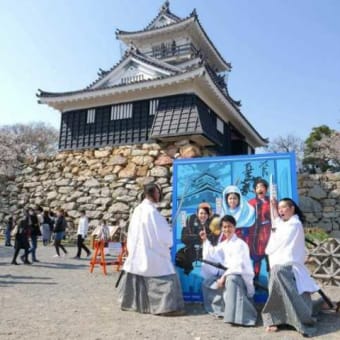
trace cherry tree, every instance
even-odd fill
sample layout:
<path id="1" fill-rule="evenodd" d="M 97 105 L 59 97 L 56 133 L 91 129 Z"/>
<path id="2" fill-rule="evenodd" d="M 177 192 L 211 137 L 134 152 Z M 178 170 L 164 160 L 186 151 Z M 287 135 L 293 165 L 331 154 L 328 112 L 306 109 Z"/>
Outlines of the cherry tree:
<path id="1" fill-rule="evenodd" d="M 0 173 L 10 175 L 14 173 L 17 168 L 21 165 L 25 158 L 36 156 L 40 154 L 49 155 L 54 153 L 57 149 L 58 131 L 54 128 L 41 122 L 36 123 L 8 125 L 0 126 Z"/>

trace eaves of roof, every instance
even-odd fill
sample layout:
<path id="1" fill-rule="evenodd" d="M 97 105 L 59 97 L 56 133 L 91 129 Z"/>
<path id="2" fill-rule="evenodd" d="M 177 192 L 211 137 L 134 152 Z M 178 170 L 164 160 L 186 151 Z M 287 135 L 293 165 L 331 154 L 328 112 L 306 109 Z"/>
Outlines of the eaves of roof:
<path id="1" fill-rule="evenodd" d="M 178 80 L 175 78 L 181 78 L 185 79 L 194 78 L 200 75 L 205 69 L 200 65 L 197 67 L 181 73 L 177 73 L 167 76 L 158 77 L 153 79 L 142 80 L 127 84 L 118 84 L 114 85 L 104 88 L 87 88 L 79 90 L 74 91 L 62 92 L 50 92 L 39 89 L 37 90 L 40 92 L 35 95 L 40 99 L 38 103 L 43 103 L 43 99 L 51 99 L 55 98 L 57 100 L 63 96 L 66 101 L 69 96 L 70 101 L 72 99 L 71 97 L 79 95 L 86 95 L 95 96 L 96 93 L 100 94 L 108 92 L 112 92 L 112 90 L 119 88 L 126 88 L 126 91 L 130 90 L 138 85 L 139 87 L 143 87 L 149 84 L 156 83 L 160 81 L 167 80 L 172 80 L 175 82 Z"/>
<path id="2" fill-rule="evenodd" d="M 116 32 L 116 37 L 119 39 L 125 36 L 132 39 L 137 36 L 143 36 L 149 33 L 162 32 L 172 29 L 177 28 L 186 24 L 191 24 L 191 23 L 195 24 L 198 30 L 216 55 L 217 57 L 225 67 L 227 70 L 231 70 L 232 66 L 231 63 L 227 62 L 220 53 L 211 40 L 204 29 L 199 20 L 195 11 L 190 16 L 177 22 L 173 23 L 160 27 L 153 28 L 148 30 L 144 29 L 145 30 L 134 31 L 130 32 L 118 30 Z"/>
<path id="3" fill-rule="evenodd" d="M 216 78 L 210 68 L 205 65 L 200 65 L 182 73 L 172 74 L 173 75 L 159 77 L 154 79 L 144 80 L 128 84 L 119 84 L 104 88 L 87 88 L 82 90 L 56 93 L 43 91 L 39 89 L 37 95 L 39 103 L 51 104 L 53 103 L 78 100 L 85 98 L 98 97 L 109 95 L 111 95 L 113 91 L 120 89 L 126 91 L 139 90 L 149 86 L 155 87 L 168 82 L 169 84 L 201 77 L 205 77 L 213 88 L 215 93 L 219 96 L 226 102 L 233 107 L 235 119 L 242 121 L 248 126 L 249 131 L 255 135 L 257 140 L 261 141 L 264 146 L 268 141 L 262 137 L 242 113 L 239 108 L 231 98 L 221 87 L 217 82 Z"/>

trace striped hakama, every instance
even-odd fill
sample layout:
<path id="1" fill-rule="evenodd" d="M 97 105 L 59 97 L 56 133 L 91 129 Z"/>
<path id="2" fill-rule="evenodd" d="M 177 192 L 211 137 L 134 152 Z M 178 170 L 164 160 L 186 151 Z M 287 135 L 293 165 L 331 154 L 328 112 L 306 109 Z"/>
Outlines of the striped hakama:
<path id="1" fill-rule="evenodd" d="M 257 312 L 251 299 L 247 295 L 247 291 L 245 283 L 240 275 L 232 274 L 226 277 L 225 288 L 217 288 L 216 281 L 216 277 L 206 279 L 202 284 L 202 289 L 204 301 L 204 307 L 207 312 L 219 317 L 223 317 L 225 323 L 229 323 L 246 326 L 253 326 L 256 324 L 257 316 Z"/>
<path id="2" fill-rule="evenodd" d="M 313 302 L 309 293 L 304 293 L 300 295 L 297 290 L 294 274 L 291 265 L 276 265 L 271 268 L 269 283 L 269 297 L 262 311 L 263 322 L 265 327 L 275 325 L 290 325 L 303 335 L 311 336 L 316 332 L 315 324 L 316 320 L 313 316 Z"/>
<path id="3" fill-rule="evenodd" d="M 120 301 L 122 310 L 130 311 L 134 311 L 142 313 L 161 314 L 172 312 L 179 312 L 184 311 L 184 303 L 180 283 L 177 274 L 172 274 L 156 277 L 149 277 L 133 274 L 126 272 L 123 277 L 120 287 Z"/>

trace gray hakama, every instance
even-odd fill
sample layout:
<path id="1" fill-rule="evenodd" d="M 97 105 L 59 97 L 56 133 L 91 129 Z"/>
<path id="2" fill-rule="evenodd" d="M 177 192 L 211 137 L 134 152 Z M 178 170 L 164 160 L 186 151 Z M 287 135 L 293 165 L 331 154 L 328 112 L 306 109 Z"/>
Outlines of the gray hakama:
<path id="1" fill-rule="evenodd" d="M 311 297 L 309 293 L 304 293 L 300 295 L 297 290 L 294 274 L 291 265 L 277 265 L 272 268 L 271 267 L 269 283 L 269 297 L 262 311 L 263 322 L 265 327 L 275 325 L 289 325 L 295 328 L 298 332 L 311 337 L 316 332 L 315 324 L 316 320 L 313 315 L 315 311 Z"/>
<path id="2" fill-rule="evenodd" d="M 218 317 L 223 317 L 225 323 L 229 323 L 246 326 L 253 326 L 256 324 L 257 316 L 257 311 L 251 299 L 247 295 L 247 291 L 246 286 L 241 276 L 233 274 L 226 277 L 225 288 L 217 288 L 216 281 L 216 277 L 206 279 L 202 284 L 202 289 L 204 301 L 204 307 L 207 312 Z"/>
<path id="3" fill-rule="evenodd" d="M 184 302 L 180 284 L 177 273 L 158 277 L 147 277 L 129 273 L 125 273 L 120 284 L 120 292 L 119 292 L 121 307 L 122 310 L 130 311 L 134 311 L 142 313 L 161 314 L 172 312 L 180 312 L 184 311 Z"/>

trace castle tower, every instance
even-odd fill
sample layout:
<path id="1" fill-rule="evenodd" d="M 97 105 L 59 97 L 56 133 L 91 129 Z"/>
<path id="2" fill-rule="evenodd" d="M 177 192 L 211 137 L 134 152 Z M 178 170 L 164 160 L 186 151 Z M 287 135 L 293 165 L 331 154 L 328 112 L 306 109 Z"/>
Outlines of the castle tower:
<path id="1" fill-rule="evenodd" d="M 258 147 L 264 146 L 267 142 L 253 127 L 240 110 L 240 102 L 233 100 L 229 94 L 225 75 L 231 71 L 231 66 L 220 54 L 202 27 L 195 9 L 187 18 L 181 18 L 171 12 L 167 0 L 162 6 L 157 15 L 144 29 L 132 32 L 116 30 L 116 37 L 126 45 L 126 51 L 121 60 L 110 69 L 105 71 L 100 69 L 97 79 L 84 89 L 68 92 L 53 93 L 40 90 L 38 94 L 39 103 L 46 104 L 62 112 L 59 145 L 60 150 L 103 147 L 152 142 L 172 142 L 184 138 L 209 149 L 213 152 L 220 155 L 251 154 Z"/>

